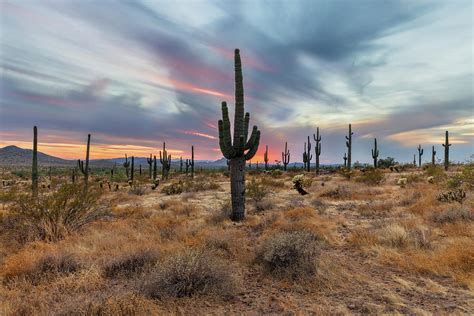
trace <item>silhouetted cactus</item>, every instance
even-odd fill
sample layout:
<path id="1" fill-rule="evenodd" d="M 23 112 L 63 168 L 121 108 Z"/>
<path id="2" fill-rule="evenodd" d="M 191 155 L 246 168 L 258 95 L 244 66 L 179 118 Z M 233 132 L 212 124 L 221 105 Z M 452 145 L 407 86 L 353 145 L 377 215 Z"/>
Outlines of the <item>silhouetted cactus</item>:
<path id="1" fill-rule="evenodd" d="M 377 160 L 379 155 L 379 151 L 377 145 L 377 140 L 378 139 L 374 138 L 374 149 L 370 150 L 372 151 L 372 156 L 373 160 L 374 168 L 377 168 Z"/>
<path id="2" fill-rule="evenodd" d="M 76 182 L 76 168 L 72 168 L 71 173 L 71 180 L 73 184 Z"/>
<path id="3" fill-rule="evenodd" d="M 284 168 L 285 172 L 287 169 L 287 165 L 289 164 L 290 160 L 290 152 L 291 151 L 287 150 L 287 142 L 285 142 L 285 148 L 283 153 L 282 151 L 282 161 Z"/>
<path id="4" fill-rule="evenodd" d="M 449 138 L 448 131 L 446 131 L 445 134 L 445 142 L 446 143 L 442 144 L 444 148 L 444 167 L 446 171 L 448 170 L 449 166 L 449 146 L 450 148 L 451 144 L 449 144 Z"/>
<path id="5" fill-rule="evenodd" d="M 149 165 L 149 178 L 152 179 L 152 170 L 153 160 L 152 155 L 151 153 L 149 158 L 147 158 L 147 162 Z"/>
<path id="6" fill-rule="evenodd" d="M 413 159 L 413 164 L 415 168 L 417 166 L 416 161 L 416 154 L 414 154 Z"/>
<path id="7" fill-rule="evenodd" d="M 38 169 L 37 148 L 37 128 L 38 127 L 34 126 L 33 131 L 33 147 L 32 168 L 32 190 L 33 196 L 37 197 L 38 191 Z"/>
<path id="8" fill-rule="evenodd" d="M 139 164 L 139 174 L 141 177 L 142 173 L 142 166 L 143 165 Z"/>
<path id="9" fill-rule="evenodd" d="M 310 171 L 311 161 L 312 160 L 311 147 L 310 137 L 308 135 L 307 140 L 308 140 L 307 144 L 305 143 L 304 149 L 303 160 L 305 169 L 309 172 Z"/>
<path id="10" fill-rule="evenodd" d="M 84 179 L 85 189 L 86 191 L 88 186 L 89 168 L 89 164 L 90 144 L 90 140 L 91 136 L 92 135 L 88 134 L 87 147 L 86 152 L 86 156 L 85 167 L 84 165 L 84 161 L 78 160 L 78 168 L 84 176 Z"/>
<path id="11" fill-rule="evenodd" d="M 351 124 L 349 124 L 349 131 L 348 136 L 345 137 L 347 141 L 346 142 L 346 146 L 348 150 L 347 153 L 347 166 L 346 166 L 349 170 L 351 169 L 351 165 L 352 141 L 352 135 L 355 133 L 353 133 L 351 128 Z"/>
<path id="12" fill-rule="evenodd" d="M 190 163 L 189 159 L 186 159 L 185 168 L 186 172 L 186 176 L 188 176 L 189 169 L 190 165 Z"/>
<path id="13" fill-rule="evenodd" d="M 250 115 L 247 111 L 244 116 L 244 93 L 240 54 L 238 49 L 236 49 L 234 58 L 235 78 L 235 107 L 234 124 L 233 143 L 231 137 L 231 129 L 227 106 L 226 102 L 222 102 L 222 120 L 218 121 L 219 131 L 219 142 L 220 148 L 225 158 L 230 160 L 231 168 L 230 172 L 231 188 L 232 212 L 231 219 L 235 221 L 243 220 L 245 215 L 245 164 L 246 160 L 250 160 L 257 153 L 260 137 L 260 132 L 256 126 L 254 126 L 250 137 L 248 139 L 248 131 Z"/>
<path id="14" fill-rule="evenodd" d="M 155 183 L 157 178 L 157 161 L 156 156 L 153 156 L 153 174 L 152 179 L 154 184 Z"/>
<path id="15" fill-rule="evenodd" d="M 132 156 L 131 161 L 131 167 L 130 178 L 128 180 L 133 183 L 134 177 L 134 156 Z"/>
<path id="16" fill-rule="evenodd" d="M 126 153 L 125 156 L 125 161 L 123 163 L 123 167 L 124 167 L 126 171 L 126 176 L 128 182 L 129 179 L 129 175 L 130 171 L 129 173 L 130 167 L 130 161 L 128 161 L 128 158 Z"/>
<path id="17" fill-rule="evenodd" d="M 315 146 L 315 151 L 316 167 L 316 174 L 319 174 L 320 172 L 320 164 L 321 146 L 321 137 L 319 131 L 319 127 L 317 127 L 317 131 L 316 134 L 313 134 L 313 137 L 316 143 Z"/>
<path id="18" fill-rule="evenodd" d="M 180 160 L 180 173 L 184 172 L 183 171 L 183 160 L 181 155 Z"/>
<path id="19" fill-rule="evenodd" d="M 160 151 L 160 162 L 162 166 L 162 179 L 167 179 L 169 175 L 169 171 L 171 166 L 171 155 L 168 155 L 166 149 L 166 145 L 164 141 L 163 146 L 163 151 Z"/>
<path id="20" fill-rule="evenodd" d="M 348 159 L 346 154 L 345 152 L 343 157 L 344 161 L 344 167 L 347 168 L 347 159 Z"/>
<path id="21" fill-rule="evenodd" d="M 432 164 L 434 167 L 435 163 L 436 153 L 437 153 L 434 146 L 432 146 Z"/>
<path id="22" fill-rule="evenodd" d="M 192 146 L 192 153 L 191 158 L 189 163 L 191 168 L 191 178 L 194 178 L 194 165 L 195 167 L 194 160 L 194 146 Z"/>
<path id="23" fill-rule="evenodd" d="M 422 156 L 424 151 L 421 146 L 420 144 L 417 148 L 418 152 L 419 160 L 419 167 L 421 167 L 422 163 Z"/>
<path id="24" fill-rule="evenodd" d="M 266 149 L 264 153 L 264 160 L 265 166 L 265 170 L 268 170 L 268 145 L 266 145 Z"/>

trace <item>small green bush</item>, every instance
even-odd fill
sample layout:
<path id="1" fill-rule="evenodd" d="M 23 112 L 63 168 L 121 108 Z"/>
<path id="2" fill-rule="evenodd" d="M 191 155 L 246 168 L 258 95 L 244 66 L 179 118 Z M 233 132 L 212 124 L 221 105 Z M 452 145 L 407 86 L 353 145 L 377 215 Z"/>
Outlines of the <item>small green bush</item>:
<path id="1" fill-rule="evenodd" d="M 171 183 L 162 188 L 161 192 L 167 195 L 177 195 L 183 193 L 184 189 L 184 187 L 182 181 L 177 182 Z"/>
<path id="2" fill-rule="evenodd" d="M 356 182 L 359 182 L 364 183 L 368 185 L 376 185 L 380 184 L 383 180 L 384 179 L 384 175 L 380 170 L 374 169 L 370 169 L 364 172 L 355 179 Z"/>
<path id="3" fill-rule="evenodd" d="M 261 180 L 254 177 L 246 184 L 246 193 L 247 197 L 251 198 L 253 201 L 258 202 L 262 201 L 268 193 L 268 191 L 264 185 L 262 184 Z"/>

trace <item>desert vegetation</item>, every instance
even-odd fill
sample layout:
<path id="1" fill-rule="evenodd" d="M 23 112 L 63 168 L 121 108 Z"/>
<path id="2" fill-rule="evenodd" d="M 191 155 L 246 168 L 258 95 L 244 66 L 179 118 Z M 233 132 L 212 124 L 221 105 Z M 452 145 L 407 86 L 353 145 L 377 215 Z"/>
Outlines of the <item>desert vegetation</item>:
<path id="1" fill-rule="evenodd" d="M 450 164 L 448 131 L 445 136 L 445 162 L 443 168 L 434 163 L 421 165 L 423 149 L 419 147 L 419 164 L 397 164 L 393 158 L 380 159 L 377 139 L 372 150 L 373 166 L 352 163 L 353 129 L 349 123 L 344 164 L 336 166 L 321 166 L 319 161 L 323 131 L 318 128 L 314 136 L 316 165 L 313 169 L 310 136 L 306 140 L 303 156 L 304 167 L 289 167 L 290 153 L 285 144 L 281 162 L 268 164 L 268 145 L 265 149 L 264 168 L 250 169 L 250 161 L 259 147 L 260 132 L 256 126 L 248 136 L 249 114 L 244 114 L 243 87 L 240 54 L 235 50 L 236 101 L 234 131 L 232 140 L 227 104 L 222 102 L 222 118 L 219 122 L 219 141 L 222 154 L 229 162 L 229 167 L 216 170 L 194 169 L 194 145 L 188 158 L 181 157 L 174 169 L 165 142 L 159 154 L 160 173 L 156 156 L 147 157 L 148 173 L 135 165 L 135 157 L 127 157 L 122 165 L 108 169 L 94 168 L 89 164 L 91 135 L 88 135 L 85 161 L 78 160 L 76 168 L 50 168 L 47 173 L 38 166 L 37 155 L 38 129 L 34 128 L 32 171 L 12 167 L 1 169 L 0 218 L 0 315 L 34 314 L 139 315 L 164 314 L 291 314 L 300 311 L 306 314 L 474 314 L 474 163 Z"/>

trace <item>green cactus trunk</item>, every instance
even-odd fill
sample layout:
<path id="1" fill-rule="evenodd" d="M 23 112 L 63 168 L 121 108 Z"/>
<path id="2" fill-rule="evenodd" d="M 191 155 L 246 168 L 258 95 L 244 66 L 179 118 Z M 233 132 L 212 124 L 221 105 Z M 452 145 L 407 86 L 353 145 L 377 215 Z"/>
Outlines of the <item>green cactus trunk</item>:
<path id="1" fill-rule="evenodd" d="M 436 155 L 436 151 L 434 146 L 432 146 L 432 165 L 434 166 L 436 164 L 435 161 Z"/>
<path id="2" fill-rule="evenodd" d="M 180 173 L 184 172 L 183 171 L 183 160 L 181 156 L 180 158 Z"/>
<path id="3" fill-rule="evenodd" d="M 133 184 L 134 176 L 134 156 L 132 156 L 131 161 L 131 169 L 129 182 L 130 180 Z"/>
<path id="4" fill-rule="evenodd" d="M 87 147 L 86 151 L 86 155 L 85 166 L 84 165 L 84 161 L 78 160 L 78 167 L 81 172 L 84 176 L 84 189 L 86 192 L 88 187 L 89 167 L 89 162 L 90 146 L 90 142 L 91 136 L 92 135 L 88 134 Z"/>
<path id="5" fill-rule="evenodd" d="M 152 179 L 152 170 L 153 160 L 152 155 L 151 153 L 149 158 L 147 158 L 147 162 L 149 165 L 149 178 Z"/>
<path id="6" fill-rule="evenodd" d="M 34 136 L 33 137 L 33 147 L 32 168 L 32 193 L 35 198 L 38 194 L 38 169 L 37 148 L 37 128 L 38 127 L 34 126 L 33 131 Z"/>
<path id="7" fill-rule="evenodd" d="M 310 172 L 311 166 L 312 155 L 311 152 L 311 145 L 310 138 L 308 135 L 307 140 L 307 161 L 306 168 L 307 172 Z"/>
<path id="8" fill-rule="evenodd" d="M 352 165 L 351 161 L 352 155 L 351 156 L 352 150 L 352 137 L 354 133 L 353 133 L 351 128 L 351 124 L 349 124 L 349 132 L 347 137 L 346 135 L 347 158 L 347 165 L 346 167 L 350 170 Z"/>
<path id="9" fill-rule="evenodd" d="M 377 165 L 377 159 L 379 155 L 379 151 L 377 145 L 377 140 L 375 137 L 374 142 L 374 149 L 372 149 L 372 155 L 374 167 L 375 168 L 379 167 Z"/>
<path id="10" fill-rule="evenodd" d="M 169 176 L 169 171 L 171 167 L 171 155 L 169 155 L 167 154 L 166 145 L 164 141 L 163 146 L 163 151 L 164 152 L 160 151 L 160 162 L 162 166 L 162 179 L 167 179 Z"/>
<path id="11" fill-rule="evenodd" d="M 419 159 L 419 166 L 421 169 L 422 163 L 422 156 L 424 151 L 421 147 L 421 145 L 420 145 L 417 147 Z"/>
<path id="12" fill-rule="evenodd" d="M 287 169 L 287 165 L 289 164 L 290 160 L 290 152 L 291 151 L 287 150 L 287 142 L 285 142 L 285 148 L 283 153 L 282 151 L 282 162 L 284 167 L 283 167 L 286 172 Z"/>
<path id="13" fill-rule="evenodd" d="M 445 171 L 448 171 L 449 165 L 449 146 L 450 148 L 451 144 L 449 144 L 449 135 L 447 130 L 445 133 L 445 142 L 446 143 L 442 144 L 444 148 L 444 165 Z"/>
<path id="14" fill-rule="evenodd" d="M 252 159 L 257 152 L 260 138 L 260 132 L 256 126 L 254 126 L 250 137 L 248 139 L 248 129 L 250 117 L 250 113 L 244 113 L 244 95 L 243 82 L 240 53 L 236 48 L 234 57 L 235 83 L 235 107 L 234 124 L 233 143 L 232 141 L 228 111 L 226 102 L 222 102 L 222 119 L 218 123 L 220 148 L 225 158 L 230 160 L 231 195 L 232 207 L 232 211 L 231 220 L 236 221 L 244 220 L 245 215 L 245 161 Z"/>
<path id="15" fill-rule="evenodd" d="M 344 161 L 344 167 L 347 168 L 347 156 L 345 152 L 343 157 Z"/>
<path id="16" fill-rule="evenodd" d="M 154 183 L 155 183 L 157 176 L 157 161 L 156 156 L 153 156 L 153 174 L 152 178 Z"/>
<path id="17" fill-rule="evenodd" d="M 315 164 L 316 171 L 316 175 L 319 175 L 320 173 L 320 164 L 321 146 L 321 137 L 319 133 L 319 127 L 317 127 L 317 131 L 316 135 L 314 134 L 313 133 L 313 137 L 316 143 L 315 146 L 315 152 L 316 166 Z"/>

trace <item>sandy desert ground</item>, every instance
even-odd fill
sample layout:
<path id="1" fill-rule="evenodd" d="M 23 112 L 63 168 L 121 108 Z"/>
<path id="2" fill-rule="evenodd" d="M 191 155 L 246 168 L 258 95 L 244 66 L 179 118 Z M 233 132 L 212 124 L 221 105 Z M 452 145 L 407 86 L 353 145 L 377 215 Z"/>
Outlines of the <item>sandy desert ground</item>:
<path id="1" fill-rule="evenodd" d="M 236 223 L 229 220 L 229 180 L 224 171 L 199 173 L 191 180 L 177 174 L 162 182 L 156 190 L 151 190 L 144 175 L 131 190 L 122 182 L 119 192 L 111 192 L 97 177 L 92 180 L 88 191 L 101 194 L 82 207 L 90 209 L 89 217 L 73 218 L 72 213 L 38 216 L 39 210 L 47 204 L 50 210 L 61 209 L 60 202 L 70 205 L 75 198 L 45 202 L 42 206 L 18 202 L 26 187 L 12 184 L 2 187 L 2 203 L 0 214 L 0 315 L 53 314 L 57 315 L 244 314 L 250 315 L 263 314 L 342 314 L 474 314 L 474 225 L 473 164 L 454 167 L 447 174 L 440 168 L 412 168 L 399 173 L 388 170 L 373 172 L 354 171 L 350 178 L 340 172 L 316 176 L 313 172 L 305 174 L 305 186 L 309 194 L 301 197 L 293 187 L 292 178 L 303 171 L 247 172 L 247 216 L 243 222 Z M 460 190 L 467 195 L 456 200 L 444 200 L 440 194 Z M 2 178 L 18 181 L 12 174 L 3 171 Z M 397 184 L 400 178 L 406 178 L 406 185 Z M 41 195 L 51 196 L 47 188 Z"/>

